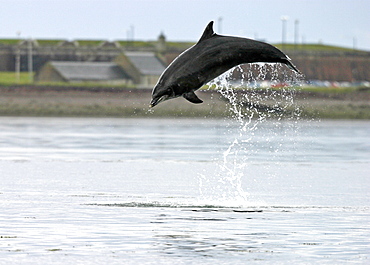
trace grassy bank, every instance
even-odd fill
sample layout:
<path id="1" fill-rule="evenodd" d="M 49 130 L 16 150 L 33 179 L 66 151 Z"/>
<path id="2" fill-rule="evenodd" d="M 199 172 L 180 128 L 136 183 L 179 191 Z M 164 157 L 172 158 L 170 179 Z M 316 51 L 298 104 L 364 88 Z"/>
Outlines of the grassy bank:
<path id="1" fill-rule="evenodd" d="M 0 115 L 5 116 L 62 116 L 85 117 L 211 117 L 215 118 L 232 116 L 228 103 L 218 92 L 212 90 L 196 92 L 204 100 L 203 104 L 192 104 L 181 98 L 170 100 L 157 106 L 151 111 L 148 106 L 151 98 L 151 89 L 146 89 L 101 87 L 75 86 L 34 86 L 28 85 L 6 86 L 2 85 L 0 89 Z M 290 109 L 286 109 L 282 116 L 289 117 L 294 110 L 298 109 L 302 118 L 350 119 L 370 119 L 370 90 L 362 88 L 338 88 L 334 89 L 310 88 L 296 91 L 294 97 L 295 105 Z M 271 108 L 275 102 L 271 101 L 271 106 L 261 106 L 262 110 Z M 242 93 L 250 93 L 243 91 L 238 91 Z"/>
<path id="2" fill-rule="evenodd" d="M 47 86 L 24 86 L 0 86 L 0 115 L 5 116 L 61 116 L 84 117 L 220 117 L 227 116 L 227 111 L 226 106 L 221 100 L 216 98 L 212 101 L 213 93 L 201 93 L 203 98 L 207 103 L 198 105 L 190 104 L 182 98 L 172 100 L 158 106 L 150 111 L 149 104 L 151 97 L 151 89 L 145 89 L 116 88 L 102 87 L 95 87 L 75 86 L 71 87 Z"/>
<path id="3" fill-rule="evenodd" d="M 348 87 L 338 88 L 316 87 L 305 87 L 296 94 L 295 100 L 297 104 L 302 111 L 302 116 L 308 118 L 337 119 L 370 119 L 370 89 L 366 87 Z"/>
<path id="4" fill-rule="evenodd" d="M 32 83 L 28 72 L 20 72 L 19 74 L 19 78 L 17 81 L 17 77 L 15 72 L 0 72 L 0 85 L 3 86 L 15 85 L 24 84 L 30 84 Z"/>

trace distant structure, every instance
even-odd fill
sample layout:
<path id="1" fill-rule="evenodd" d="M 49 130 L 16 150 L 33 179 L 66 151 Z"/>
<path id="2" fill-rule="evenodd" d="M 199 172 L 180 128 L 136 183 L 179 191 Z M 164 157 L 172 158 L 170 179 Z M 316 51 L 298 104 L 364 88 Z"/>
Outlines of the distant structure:
<path id="1" fill-rule="evenodd" d="M 36 72 L 35 81 L 40 82 L 92 82 L 109 83 L 131 85 L 135 85 L 142 88 L 152 88 L 156 83 L 165 68 L 164 64 L 154 53 L 146 52 L 127 52 L 120 55 L 112 62 L 87 62 L 65 61 L 49 61 Z"/>
<path id="2" fill-rule="evenodd" d="M 169 51 L 177 54 L 191 46 L 187 44 L 172 48 L 168 48 L 166 44 L 166 39 L 162 32 L 156 41 L 150 42 L 116 41 L 112 42 L 106 41 L 89 41 L 81 40 L 77 41 L 55 40 L 33 40 L 31 45 L 33 60 L 33 68 L 36 72 L 45 64 L 50 61 L 77 61 L 82 62 L 86 61 L 91 62 L 111 62 L 119 55 L 126 52 L 149 52 L 161 55 Z M 16 67 L 16 59 L 19 58 L 19 65 L 20 71 L 28 71 L 28 56 L 30 46 L 27 40 L 0 40 L 0 71 L 15 71 Z"/>
<path id="3" fill-rule="evenodd" d="M 114 60 L 124 71 L 128 73 L 134 83 L 141 87 L 152 87 L 155 85 L 163 71 L 165 70 L 165 66 L 164 62 L 159 59 L 154 53 L 148 52 L 125 52 L 120 55 Z"/>
<path id="4" fill-rule="evenodd" d="M 112 62 L 82 62 L 60 61 L 50 61 L 43 66 L 40 70 L 36 72 L 35 81 L 42 82 L 105 82 L 123 84 L 132 84 L 132 80 L 128 74 L 117 64 Z"/>
<path id="5" fill-rule="evenodd" d="M 150 86 L 154 84 L 165 67 L 169 64 L 182 52 L 194 44 L 190 42 L 168 42 L 162 31 L 156 41 L 143 42 L 130 40 L 122 41 L 102 41 L 80 40 L 75 41 L 59 40 L 0 40 L 0 71 L 27 71 L 31 69 L 37 73 L 35 79 L 40 81 L 50 79 L 46 72 L 61 69 L 55 62 L 87 62 L 91 63 L 108 62 L 117 64 L 128 77 L 122 77 L 119 82 L 131 82 L 137 86 Z M 321 49 L 302 48 L 298 45 L 293 45 L 294 49 L 288 48 L 289 44 L 284 44 L 284 52 L 289 55 L 292 61 L 305 76 L 307 80 L 344 81 L 350 82 L 363 81 L 370 81 L 370 52 L 347 49 L 332 49 L 328 47 Z M 95 68 L 102 72 L 103 63 L 99 67 L 95 64 Z M 59 77 L 66 82 L 72 82 L 72 79 Z M 30 68 L 29 61 L 30 53 L 32 57 L 32 68 Z M 112 83 L 118 80 L 112 78 Z M 103 75 L 97 74 L 104 80 Z M 110 72 L 105 68 L 106 73 Z"/>
<path id="6" fill-rule="evenodd" d="M 157 51 L 160 53 L 164 53 L 166 50 L 166 40 L 165 36 L 162 31 L 158 38 L 157 47 Z"/>

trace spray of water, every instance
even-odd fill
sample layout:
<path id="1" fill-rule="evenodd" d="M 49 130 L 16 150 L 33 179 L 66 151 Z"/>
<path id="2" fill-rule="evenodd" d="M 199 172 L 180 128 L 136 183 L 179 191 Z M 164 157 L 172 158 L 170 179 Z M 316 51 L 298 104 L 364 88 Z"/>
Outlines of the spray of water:
<path id="1" fill-rule="evenodd" d="M 211 178 L 200 173 L 199 180 L 200 192 L 204 199 L 209 200 L 216 204 L 246 206 L 250 204 L 249 195 L 243 188 L 242 183 L 243 178 L 248 177 L 257 178 L 247 171 L 250 164 L 250 157 L 256 157 L 261 149 L 268 150 L 271 155 L 270 160 L 283 148 L 284 139 L 278 139 L 276 131 L 280 126 L 282 122 L 290 121 L 292 130 L 295 122 L 299 120 L 300 112 L 294 101 L 294 94 L 302 78 L 279 64 L 251 64 L 243 67 L 239 66 L 230 70 L 208 84 L 211 89 L 216 89 L 229 104 L 231 118 L 228 134 L 233 136 L 229 146 L 223 153 L 222 159 L 215 173 Z M 263 132 L 259 131 L 266 121 L 271 121 L 273 125 L 269 130 L 265 128 Z"/>

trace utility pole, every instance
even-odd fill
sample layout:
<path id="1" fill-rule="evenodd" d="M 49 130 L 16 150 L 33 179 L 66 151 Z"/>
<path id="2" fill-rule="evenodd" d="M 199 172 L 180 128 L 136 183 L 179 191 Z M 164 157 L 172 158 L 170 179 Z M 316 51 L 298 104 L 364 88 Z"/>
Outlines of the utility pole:
<path id="1" fill-rule="evenodd" d="M 294 39 L 295 49 L 297 49 L 299 36 L 299 32 L 298 28 L 299 24 L 299 20 L 297 19 L 295 20 L 295 24 Z"/>
<path id="2" fill-rule="evenodd" d="M 221 34 L 222 32 L 222 22 L 223 18 L 221 17 L 219 17 L 218 20 L 218 33 Z"/>
<path id="3" fill-rule="evenodd" d="M 28 43 L 28 64 L 29 80 L 31 84 L 33 81 L 33 61 L 32 38 L 29 38 Z"/>
<path id="4" fill-rule="evenodd" d="M 15 62 L 15 70 L 16 82 L 19 83 L 20 81 L 20 54 L 21 52 L 20 47 L 17 47 Z"/>
<path id="5" fill-rule="evenodd" d="M 286 23 L 289 18 L 288 16 L 281 16 L 282 26 L 282 49 L 284 50 L 285 45 L 286 41 Z"/>
<path id="6" fill-rule="evenodd" d="M 21 32 L 19 30 L 17 33 L 18 43 L 18 45 L 16 53 L 15 62 L 15 70 L 16 82 L 19 83 L 20 81 L 20 58 L 21 54 L 20 41 L 20 36 Z"/>

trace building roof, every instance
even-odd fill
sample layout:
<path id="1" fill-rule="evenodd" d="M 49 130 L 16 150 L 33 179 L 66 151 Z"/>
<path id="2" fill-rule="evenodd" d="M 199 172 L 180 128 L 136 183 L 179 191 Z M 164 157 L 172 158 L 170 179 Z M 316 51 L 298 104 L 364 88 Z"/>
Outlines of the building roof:
<path id="1" fill-rule="evenodd" d="M 80 62 L 58 61 L 53 61 L 49 63 L 66 79 L 71 81 L 78 80 L 82 81 L 87 80 L 98 80 L 105 81 L 123 79 L 127 79 L 131 78 L 115 63 L 109 62 Z"/>
<path id="2" fill-rule="evenodd" d="M 165 66 L 155 54 L 150 52 L 126 52 L 125 55 L 140 72 L 141 74 L 148 75 L 161 75 L 164 70 L 165 70 Z"/>

